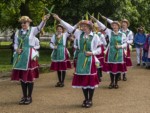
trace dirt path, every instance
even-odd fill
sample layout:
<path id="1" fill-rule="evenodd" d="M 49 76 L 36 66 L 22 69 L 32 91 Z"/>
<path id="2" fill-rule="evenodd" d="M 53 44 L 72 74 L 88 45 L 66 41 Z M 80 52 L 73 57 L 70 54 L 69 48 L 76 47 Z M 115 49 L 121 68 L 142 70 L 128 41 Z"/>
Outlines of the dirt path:
<path id="1" fill-rule="evenodd" d="M 33 103 L 27 106 L 21 106 L 17 104 L 19 100 L 22 95 L 21 89 L 19 84 L 10 82 L 9 80 L 1 80 L 0 83 L 0 113 L 150 113 L 150 70 L 148 70 L 142 67 L 136 67 L 135 57 L 135 53 L 132 54 L 133 58 L 134 66 L 128 70 L 128 81 L 126 82 L 120 81 L 119 84 L 120 88 L 118 90 L 112 89 L 111 90 L 107 88 L 110 82 L 108 74 L 104 73 L 103 81 L 100 85 L 100 87 L 96 89 L 94 98 L 93 103 L 94 101 L 94 105 L 92 108 L 86 109 L 81 107 L 81 104 L 83 100 L 83 97 L 81 89 L 72 89 L 71 84 L 73 69 L 68 71 L 67 74 L 66 83 L 64 88 L 55 88 L 54 86 L 57 81 L 56 74 L 55 72 L 40 75 L 40 78 L 35 82 L 35 86 L 33 94 Z"/>

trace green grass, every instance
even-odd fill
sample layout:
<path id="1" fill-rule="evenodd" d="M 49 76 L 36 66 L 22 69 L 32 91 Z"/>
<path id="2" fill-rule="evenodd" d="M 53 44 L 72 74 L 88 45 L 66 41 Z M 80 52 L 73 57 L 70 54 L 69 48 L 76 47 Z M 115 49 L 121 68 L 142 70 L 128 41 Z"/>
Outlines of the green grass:
<path id="1" fill-rule="evenodd" d="M 0 46 L 8 46 L 13 42 L 0 42 Z"/>
<path id="2" fill-rule="evenodd" d="M 11 63 L 10 65 L 11 61 L 11 55 L 12 57 L 11 53 L 11 49 L 0 49 L 0 72 L 11 71 L 12 67 Z M 39 62 L 40 66 L 42 64 L 50 64 L 51 60 L 51 57 L 50 56 L 52 51 L 49 49 L 42 49 L 38 52 L 40 52 Z"/>
<path id="3" fill-rule="evenodd" d="M 40 42 L 40 44 L 41 48 L 50 48 L 49 43 L 49 41 L 45 42 Z"/>

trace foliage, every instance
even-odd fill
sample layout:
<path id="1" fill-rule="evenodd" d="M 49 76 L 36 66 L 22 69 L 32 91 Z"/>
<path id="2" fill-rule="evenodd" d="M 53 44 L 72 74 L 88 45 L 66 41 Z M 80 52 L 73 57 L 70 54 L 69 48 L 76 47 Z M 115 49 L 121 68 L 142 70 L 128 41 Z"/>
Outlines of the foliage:
<path id="1" fill-rule="evenodd" d="M 131 22 L 131 26 L 130 26 L 133 31 L 136 31 L 136 28 L 141 25 L 145 26 L 145 29 L 150 32 L 150 19 L 149 21 L 150 16 L 149 11 L 150 13 L 150 1 L 148 0 L 121 0 L 123 1 L 117 0 L 2 0 L 2 2 L 0 2 L 0 29 L 3 30 L 8 29 L 6 28 L 14 29 L 18 27 L 19 27 L 18 20 L 18 18 L 22 15 L 26 15 L 31 16 L 29 17 L 33 19 L 33 25 L 37 25 L 40 22 L 43 15 L 46 14 L 44 7 L 46 7 L 50 9 L 52 5 L 56 5 L 53 12 L 57 13 L 61 18 L 70 23 L 74 25 L 75 24 L 80 20 L 81 20 L 83 15 L 85 15 L 87 11 L 91 14 L 94 13 L 94 14 L 96 18 L 99 12 L 101 13 L 101 14 L 114 20 L 120 20 L 124 18 L 126 18 Z M 50 32 L 51 31 L 55 31 L 53 26 L 54 24 L 54 19 L 51 17 L 46 26 L 45 30 Z M 105 21 L 100 18 L 100 21 L 105 22 Z"/>

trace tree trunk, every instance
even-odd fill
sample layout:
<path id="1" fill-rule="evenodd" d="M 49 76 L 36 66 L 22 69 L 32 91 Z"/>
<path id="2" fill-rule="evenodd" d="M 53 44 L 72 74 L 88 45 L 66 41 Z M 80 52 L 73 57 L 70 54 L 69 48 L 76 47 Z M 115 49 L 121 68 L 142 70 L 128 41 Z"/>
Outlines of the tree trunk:
<path id="1" fill-rule="evenodd" d="M 25 3 L 22 2 L 20 8 L 20 15 L 23 16 L 29 16 L 30 17 L 29 3 L 30 0 L 25 0 Z"/>

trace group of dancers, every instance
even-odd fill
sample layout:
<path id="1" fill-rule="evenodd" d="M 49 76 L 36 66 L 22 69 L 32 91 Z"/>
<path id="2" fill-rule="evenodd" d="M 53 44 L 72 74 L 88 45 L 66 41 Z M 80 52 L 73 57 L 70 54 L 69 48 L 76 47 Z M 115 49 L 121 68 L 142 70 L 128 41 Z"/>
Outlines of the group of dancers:
<path id="1" fill-rule="evenodd" d="M 54 50 L 51 55 L 51 63 L 50 70 L 54 70 L 57 71 L 58 81 L 55 86 L 58 87 L 64 87 L 64 83 L 66 74 L 66 70 L 71 67 L 71 63 L 69 59 L 69 52 L 66 46 L 68 38 L 75 43 L 73 44 L 74 50 L 74 68 L 75 66 L 74 74 L 72 82 L 72 88 L 82 88 L 83 94 L 85 98 L 82 104 L 82 107 L 89 108 L 94 104 L 92 102 L 95 89 L 98 86 L 102 79 L 102 71 L 110 74 L 110 78 L 111 82 L 110 81 L 109 89 L 113 88 L 118 89 L 119 87 L 118 83 L 119 79 L 123 76 L 123 80 L 126 81 L 127 79 L 126 74 L 128 66 L 132 66 L 130 55 L 131 45 L 133 42 L 133 35 L 132 31 L 128 29 L 130 22 L 126 19 L 121 20 L 121 24 L 119 21 L 114 21 L 107 18 L 103 16 L 103 18 L 107 20 L 110 24 L 112 29 L 107 28 L 105 25 L 95 18 L 96 17 L 91 16 L 91 20 L 82 20 L 74 26 L 71 25 L 63 20 L 56 14 L 52 14 L 53 18 L 60 22 L 56 27 L 56 33 L 52 37 L 50 41 L 50 48 Z M 38 51 L 36 50 L 40 48 L 39 40 L 35 37 L 45 25 L 47 20 L 49 19 L 50 15 L 45 15 L 40 25 L 35 27 L 31 27 L 30 24 L 33 21 L 27 16 L 22 16 L 19 20 L 22 28 L 16 32 L 15 37 L 14 49 L 15 49 L 13 65 L 12 76 L 11 80 L 16 80 L 21 82 L 21 84 L 23 95 L 19 103 L 21 105 L 29 105 L 32 101 L 32 94 L 34 83 L 35 78 L 39 78 L 38 63 Z M 109 43 L 105 38 L 107 35 L 109 38 Z"/>

